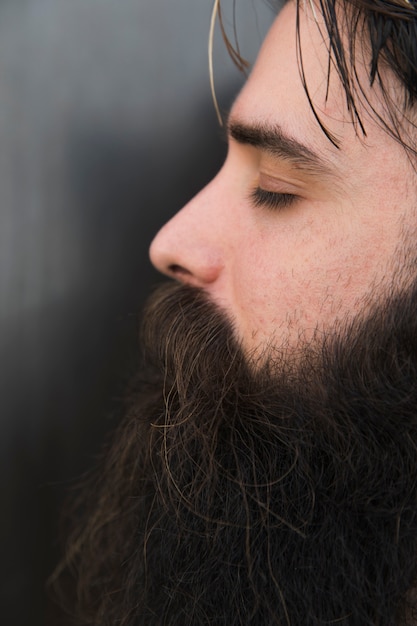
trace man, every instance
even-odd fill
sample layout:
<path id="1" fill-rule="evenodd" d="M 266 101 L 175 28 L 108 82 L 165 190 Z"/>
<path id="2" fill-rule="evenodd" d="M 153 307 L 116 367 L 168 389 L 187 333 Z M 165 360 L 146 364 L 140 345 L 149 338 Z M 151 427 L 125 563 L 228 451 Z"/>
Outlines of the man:
<path id="1" fill-rule="evenodd" d="M 148 359 L 126 418 L 102 465 L 81 496 L 77 511 L 81 513 L 64 563 L 75 576 L 76 601 L 85 624 L 107 625 L 272 624 L 297 626 L 333 624 L 392 626 L 417 623 L 417 235 L 416 118 L 417 74 L 417 9 L 411 0 L 324 0 L 310 3 L 288 2 L 274 21 L 252 73 L 230 112 L 227 124 L 229 150 L 225 164 L 215 179 L 161 230 L 150 247 L 153 264 L 178 282 L 153 295 L 145 316 L 143 334 Z"/>

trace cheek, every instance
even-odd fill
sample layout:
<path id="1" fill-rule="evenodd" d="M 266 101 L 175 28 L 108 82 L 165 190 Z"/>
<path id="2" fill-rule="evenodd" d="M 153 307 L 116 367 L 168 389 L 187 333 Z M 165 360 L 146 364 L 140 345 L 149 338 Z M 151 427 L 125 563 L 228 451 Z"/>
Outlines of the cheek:
<path id="1" fill-rule="evenodd" d="M 281 329 L 283 333 L 290 327 L 315 328 L 317 324 L 326 326 L 348 313 L 354 313 L 360 309 L 374 282 L 383 278 L 386 273 L 386 263 L 374 244 L 374 237 L 360 229 L 349 233 L 347 229 L 343 229 L 343 236 L 324 236 L 323 232 L 315 233 L 311 229 L 308 236 L 301 238 L 293 238 L 289 244 L 289 238 L 259 238 L 260 245 L 248 244 L 244 253 L 240 254 L 234 273 L 235 312 L 238 324 L 245 335 L 269 336 Z"/>
<path id="2" fill-rule="evenodd" d="M 239 266 L 234 273 L 235 312 L 242 327 L 242 324 L 253 332 L 271 335 L 273 331 L 282 327 L 289 318 L 311 317 L 311 309 L 322 293 L 323 270 L 313 272 L 308 255 L 303 250 L 293 246 L 291 252 L 286 253 L 284 246 L 265 246 L 257 249 L 251 248 L 250 254 L 240 256 Z"/>

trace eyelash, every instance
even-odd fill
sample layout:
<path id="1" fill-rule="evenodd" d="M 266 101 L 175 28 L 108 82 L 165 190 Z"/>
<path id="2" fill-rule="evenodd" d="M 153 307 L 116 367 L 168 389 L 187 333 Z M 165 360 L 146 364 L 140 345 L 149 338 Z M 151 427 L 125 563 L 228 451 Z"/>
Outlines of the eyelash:
<path id="1" fill-rule="evenodd" d="M 255 207 L 265 207 L 272 210 L 281 210 L 289 207 L 296 202 L 298 198 L 296 195 L 284 193 L 273 192 L 257 187 L 250 193 L 250 199 Z"/>

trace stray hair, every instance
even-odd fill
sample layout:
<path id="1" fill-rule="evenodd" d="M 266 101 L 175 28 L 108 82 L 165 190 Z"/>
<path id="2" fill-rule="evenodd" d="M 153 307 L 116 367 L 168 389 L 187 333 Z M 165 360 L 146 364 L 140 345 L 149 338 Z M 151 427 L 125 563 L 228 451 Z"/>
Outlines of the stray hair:
<path id="1" fill-rule="evenodd" d="M 208 50 L 210 85 L 214 106 L 220 127 L 223 127 L 223 120 L 220 109 L 215 88 L 213 61 L 213 57 L 214 35 L 216 20 L 218 18 L 222 36 L 228 52 L 233 62 L 240 71 L 245 73 L 250 64 L 242 57 L 240 52 L 236 34 L 236 23 L 234 22 L 235 43 L 233 44 L 227 34 L 226 31 L 221 10 L 221 0 L 214 0 L 214 3 L 211 17 L 209 33 Z M 233 0 L 233 11 L 235 8 L 235 0 Z"/>

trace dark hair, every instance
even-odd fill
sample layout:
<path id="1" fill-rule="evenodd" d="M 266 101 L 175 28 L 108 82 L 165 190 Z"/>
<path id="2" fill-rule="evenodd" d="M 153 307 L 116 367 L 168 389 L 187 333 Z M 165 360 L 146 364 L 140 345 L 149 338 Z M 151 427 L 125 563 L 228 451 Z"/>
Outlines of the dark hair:
<path id="1" fill-rule="evenodd" d="M 321 12 L 324 19 L 325 29 L 322 33 L 329 51 L 328 80 L 331 72 L 336 70 L 344 90 L 347 106 L 358 133 L 366 137 L 366 129 L 361 117 L 359 104 L 364 105 L 369 114 L 397 141 L 412 154 L 417 156 L 417 140 L 408 132 L 416 127 L 412 110 L 417 101 L 417 2 L 413 0 L 296 0 L 297 10 L 297 44 L 301 79 L 315 117 L 323 131 L 334 145 L 338 146 L 337 138 L 327 129 L 316 110 L 308 89 L 307 81 L 304 73 L 299 24 L 299 16 L 306 4 L 317 2 L 317 10 Z M 356 64 L 357 53 L 359 48 L 368 55 L 369 62 L 367 76 L 370 85 L 362 85 L 359 79 Z M 367 88 L 369 86 L 378 86 L 385 105 L 384 115 L 375 110 L 367 95 Z M 387 83 L 387 73 L 396 78 L 401 89 L 393 98 L 392 86 Z M 241 67 L 241 58 L 237 46 L 232 57 Z M 266 0 L 275 10 L 283 4 L 274 0 Z M 228 49 L 232 48 L 230 41 L 227 41 Z"/>

